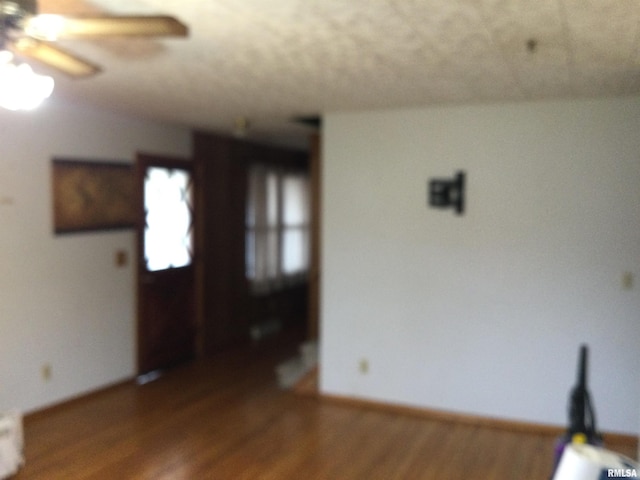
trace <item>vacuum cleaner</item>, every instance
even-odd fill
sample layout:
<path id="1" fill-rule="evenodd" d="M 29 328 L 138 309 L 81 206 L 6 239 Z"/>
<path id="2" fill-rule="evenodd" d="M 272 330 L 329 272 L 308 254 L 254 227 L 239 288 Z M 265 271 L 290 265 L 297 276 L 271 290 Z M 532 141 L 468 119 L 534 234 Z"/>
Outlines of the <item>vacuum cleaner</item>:
<path id="1" fill-rule="evenodd" d="M 587 345 L 581 345 L 579 355 L 577 382 L 570 392 L 568 414 L 569 412 L 569 424 L 566 433 L 560 438 L 556 444 L 555 450 L 554 473 L 556 469 L 566 445 L 570 443 L 580 443 L 598 446 L 602 445 L 602 435 L 597 431 L 595 413 L 589 392 L 587 388 L 587 372 L 588 350 Z"/>

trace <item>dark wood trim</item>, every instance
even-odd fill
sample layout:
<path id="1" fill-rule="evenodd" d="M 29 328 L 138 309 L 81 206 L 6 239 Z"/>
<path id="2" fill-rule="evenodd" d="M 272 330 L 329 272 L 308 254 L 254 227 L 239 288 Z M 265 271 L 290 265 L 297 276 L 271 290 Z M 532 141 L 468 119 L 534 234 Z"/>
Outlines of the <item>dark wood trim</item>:
<path id="1" fill-rule="evenodd" d="M 565 433 L 565 428 L 557 426 L 524 421 L 502 419 L 498 418 L 445 411 L 441 410 L 395 404 L 386 402 L 331 394 L 318 393 L 318 398 L 323 401 L 367 409 L 382 411 L 394 414 L 416 416 L 424 419 L 450 423 L 536 435 L 544 435 L 558 437 Z M 638 448 L 638 438 L 633 435 L 615 432 L 602 432 L 603 438 L 607 444 L 620 445 L 636 449 Z"/>
<path id="2" fill-rule="evenodd" d="M 197 131 L 194 135 L 194 157 L 200 187 L 199 191 L 201 228 L 200 247 L 202 262 L 199 277 L 201 284 L 201 325 L 203 332 L 201 351 L 207 355 L 243 342 L 244 320 L 240 311 L 245 302 L 243 298 L 244 256 L 244 202 L 243 159 L 237 156 L 233 138 L 214 135 Z"/>
<path id="3" fill-rule="evenodd" d="M 202 268 L 199 274 L 201 309 L 199 313 L 203 335 L 200 351 L 208 355 L 250 341 L 250 329 L 256 317 L 272 315 L 275 310 L 284 315 L 301 301 L 305 301 L 305 306 L 300 317 L 306 316 L 306 290 L 304 299 L 300 300 L 299 288 L 295 288 L 269 296 L 256 296 L 251 294 L 245 275 L 245 219 L 247 184 L 247 167 L 256 163 L 274 165 L 287 169 L 308 169 L 308 154 L 304 151 L 259 144 L 231 137 L 196 131 L 193 135 L 194 159 L 200 188 L 198 192 L 201 233 L 198 240 L 199 250 L 202 254 Z"/>
<path id="4" fill-rule="evenodd" d="M 199 261 L 197 243 L 200 227 L 197 214 L 199 208 L 196 177 L 194 163 L 190 157 L 168 156 L 137 152 L 135 166 L 137 209 L 136 247 L 137 251 L 136 281 L 136 368 L 139 375 L 158 369 L 166 368 L 191 359 L 201 353 L 197 347 L 201 341 L 202 330 L 197 315 L 197 274 Z M 194 249 L 191 265 L 154 272 L 147 271 L 144 251 L 145 213 L 144 187 L 146 170 L 151 166 L 188 171 L 191 176 L 194 196 L 192 210 L 196 212 L 192 220 L 192 227 L 194 234 Z M 166 300 L 167 296 L 162 294 L 158 288 L 170 291 L 177 296 L 183 295 L 183 307 L 161 319 L 157 312 L 166 312 L 168 303 L 159 308 L 158 302 Z M 161 320 L 165 323 L 162 329 L 169 333 L 161 335 L 150 335 L 151 330 L 156 328 Z"/>
<path id="5" fill-rule="evenodd" d="M 316 367 L 306 374 L 294 387 L 293 391 L 298 394 L 314 396 L 324 401 L 368 409 L 378 410 L 396 414 L 416 416 L 424 419 L 487 428 L 538 435 L 547 435 L 557 437 L 561 436 L 565 431 L 563 427 L 524 421 L 510 420 L 426 408 L 395 404 L 388 402 L 331 394 L 319 393 L 318 386 L 319 367 Z M 604 432 L 603 436 L 606 442 L 617 445 L 638 449 L 638 438 L 633 435 L 615 432 Z"/>
<path id="6" fill-rule="evenodd" d="M 316 134 L 311 137 L 310 166 L 311 214 L 310 239 L 309 290 L 308 325 L 308 336 L 309 340 L 317 340 L 319 336 L 321 294 L 320 290 L 321 278 L 321 199 L 322 173 L 321 137 Z"/>
<path id="7" fill-rule="evenodd" d="M 25 424 L 25 464 L 14 479 L 85 478 L 111 480 L 115 478 L 298 478 L 303 471 L 306 478 L 339 478 L 344 480 L 370 478 L 418 478 L 436 480 L 466 478 L 548 480 L 553 468 L 554 436 L 522 433 L 455 423 L 433 421 L 417 415 L 410 409 L 404 415 L 358 403 L 344 403 L 292 394 L 277 387 L 273 369 L 296 352 L 302 335 L 288 337 L 284 336 L 196 361 L 169 371 L 155 382 L 140 387 L 132 382 L 76 402 L 73 408 L 61 408 L 30 416 Z M 610 448 L 634 459 L 638 450 L 616 446 Z"/>
<path id="8" fill-rule="evenodd" d="M 79 394 L 44 407 L 26 413 L 23 417 L 25 424 L 52 416 L 61 411 L 87 403 L 103 395 L 122 389 L 131 387 L 135 382 L 135 377 L 132 376 L 83 393 Z"/>

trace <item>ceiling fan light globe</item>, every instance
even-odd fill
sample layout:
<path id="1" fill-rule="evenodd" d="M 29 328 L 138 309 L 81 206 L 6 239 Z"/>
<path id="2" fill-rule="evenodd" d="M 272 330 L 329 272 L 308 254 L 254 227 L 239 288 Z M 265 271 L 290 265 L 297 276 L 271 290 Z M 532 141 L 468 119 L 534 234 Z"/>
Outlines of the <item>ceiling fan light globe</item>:
<path id="1" fill-rule="evenodd" d="M 51 95 L 54 87 L 54 82 L 51 77 L 42 75 L 35 74 L 28 64 L 16 65 L 12 63 L 8 63 L 0 66 L 0 106 L 10 110 L 31 110 L 40 105 L 43 101 Z"/>
<path id="2" fill-rule="evenodd" d="M 8 50 L 0 50 L 0 65 L 8 64 L 9 63 L 13 60 L 14 56 L 12 52 Z"/>
<path id="3" fill-rule="evenodd" d="M 61 32 L 63 32 L 65 28 L 65 20 L 63 16 L 51 14 L 42 14 L 30 18 L 25 25 L 25 33 L 30 36 L 40 40 L 51 41 L 57 40 Z"/>

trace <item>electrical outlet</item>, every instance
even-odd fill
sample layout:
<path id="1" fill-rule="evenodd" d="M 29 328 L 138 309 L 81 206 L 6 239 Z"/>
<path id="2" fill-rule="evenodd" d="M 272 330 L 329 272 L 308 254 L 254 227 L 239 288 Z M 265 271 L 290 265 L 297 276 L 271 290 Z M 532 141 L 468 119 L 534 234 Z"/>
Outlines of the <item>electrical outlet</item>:
<path id="1" fill-rule="evenodd" d="M 52 368 L 51 364 L 47 363 L 46 363 L 42 365 L 41 370 L 41 375 L 43 380 L 46 381 L 50 381 L 52 377 Z"/>
<path id="2" fill-rule="evenodd" d="M 128 265 L 129 261 L 128 254 L 126 250 L 117 250 L 115 254 L 115 263 L 116 267 L 124 267 Z"/>
<path id="3" fill-rule="evenodd" d="M 367 374 L 369 371 L 369 361 L 365 358 L 361 358 L 363 359 L 360 359 L 358 367 L 361 374 Z"/>

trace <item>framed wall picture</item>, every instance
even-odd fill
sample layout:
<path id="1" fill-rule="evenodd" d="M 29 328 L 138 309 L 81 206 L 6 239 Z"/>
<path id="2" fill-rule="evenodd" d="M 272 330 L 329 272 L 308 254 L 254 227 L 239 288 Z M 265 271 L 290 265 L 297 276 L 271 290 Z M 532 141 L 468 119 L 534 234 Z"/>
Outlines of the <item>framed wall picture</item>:
<path id="1" fill-rule="evenodd" d="M 451 179 L 434 179 L 430 180 L 428 188 L 429 206 L 436 208 L 453 208 L 458 215 L 464 214 L 465 204 L 465 179 L 466 175 L 464 171 L 460 171 Z"/>
<path id="2" fill-rule="evenodd" d="M 135 227 L 136 217 L 134 182 L 134 168 L 132 164 L 122 162 L 90 161 L 53 158 L 52 163 L 53 203 L 53 216 L 54 232 L 58 234 L 85 231 L 123 229 Z"/>

